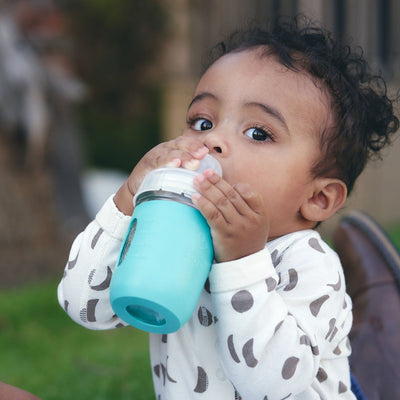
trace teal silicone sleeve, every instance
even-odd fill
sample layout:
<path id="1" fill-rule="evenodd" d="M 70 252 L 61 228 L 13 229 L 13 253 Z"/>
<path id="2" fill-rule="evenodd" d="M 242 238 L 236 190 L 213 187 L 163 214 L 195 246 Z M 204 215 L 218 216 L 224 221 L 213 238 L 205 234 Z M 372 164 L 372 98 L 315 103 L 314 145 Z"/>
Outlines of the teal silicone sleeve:
<path id="1" fill-rule="evenodd" d="M 133 214 L 131 223 L 120 252 L 119 259 L 112 278 L 110 290 L 110 299 L 113 310 L 125 322 L 140 329 L 155 333 L 170 333 L 176 331 L 188 321 L 195 308 L 209 273 L 213 258 L 213 249 L 209 226 L 199 211 L 191 206 L 177 202 L 165 200 L 150 200 L 136 206 Z"/>

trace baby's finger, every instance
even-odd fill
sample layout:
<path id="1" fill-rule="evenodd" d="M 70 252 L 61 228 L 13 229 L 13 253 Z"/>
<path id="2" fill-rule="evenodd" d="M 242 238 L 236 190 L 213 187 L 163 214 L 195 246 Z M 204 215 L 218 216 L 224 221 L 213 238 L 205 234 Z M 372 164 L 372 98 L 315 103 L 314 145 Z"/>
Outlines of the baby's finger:
<path id="1" fill-rule="evenodd" d="M 169 142 L 174 148 L 181 150 L 190 154 L 193 158 L 197 159 L 201 159 L 208 153 L 208 149 L 198 138 L 186 136 L 179 136 L 179 137 Z"/>
<path id="2" fill-rule="evenodd" d="M 197 206 L 210 225 L 219 226 L 226 225 L 228 222 L 225 217 L 216 206 L 215 204 L 206 197 L 197 193 L 193 193 L 192 200 L 195 206 Z"/>
<path id="3" fill-rule="evenodd" d="M 251 210 L 257 214 L 262 214 L 264 211 L 264 204 L 262 196 L 259 194 L 254 192 L 248 184 L 244 183 L 238 183 L 233 186 L 235 190 L 246 203 Z"/>
<path id="4" fill-rule="evenodd" d="M 180 150 L 174 149 L 165 149 L 165 151 L 157 156 L 154 161 L 156 167 L 180 167 L 183 161 L 186 161 L 193 158 L 191 155 Z"/>
<path id="5" fill-rule="evenodd" d="M 232 187 L 212 170 L 206 170 L 203 174 L 199 175 L 194 179 L 194 183 L 200 194 L 213 204 L 214 208 L 213 213 L 219 212 L 227 223 L 232 223 L 238 215 L 242 215 L 241 212 L 244 212 L 244 209 L 248 209 L 248 205 Z M 215 219 L 215 213 L 210 218 Z M 209 208 L 211 210 L 210 205 Z"/>
<path id="6" fill-rule="evenodd" d="M 192 155 L 182 150 L 174 149 L 158 155 L 155 160 L 155 167 L 178 167 L 182 166 L 185 168 L 195 170 L 199 167 L 200 161 L 196 159 L 194 159 Z"/>
<path id="7" fill-rule="evenodd" d="M 188 169 L 195 170 L 199 167 L 200 161 L 208 152 L 208 149 L 197 139 L 180 137 L 165 143 L 158 147 L 153 156 L 157 167 L 162 166 L 178 167 L 181 166 Z"/>
<path id="8" fill-rule="evenodd" d="M 223 208 L 229 205 L 236 212 L 241 215 L 247 215 L 251 210 L 247 201 L 240 192 L 236 190 L 236 186 L 231 186 L 228 182 L 223 179 L 212 170 L 204 170 L 204 175 L 208 180 L 220 193 L 219 200 L 217 203 L 217 207 Z M 252 192 L 250 186 L 246 184 L 247 188 L 248 197 L 250 192 Z"/>

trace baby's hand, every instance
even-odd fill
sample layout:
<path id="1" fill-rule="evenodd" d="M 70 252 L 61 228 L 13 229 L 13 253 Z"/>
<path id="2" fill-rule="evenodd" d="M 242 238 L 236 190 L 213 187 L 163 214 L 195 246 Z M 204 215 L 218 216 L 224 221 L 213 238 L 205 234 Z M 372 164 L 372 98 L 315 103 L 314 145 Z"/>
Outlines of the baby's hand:
<path id="1" fill-rule="evenodd" d="M 217 262 L 231 261 L 254 253 L 263 249 L 268 238 L 269 222 L 261 195 L 254 192 L 248 184 L 239 183 L 232 186 L 211 170 L 206 170 L 203 174 L 196 176 L 194 182 L 197 189 L 200 193 L 193 196 L 193 201 L 198 207 L 210 225 L 214 248 L 215 258 Z"/>
<path id="2" fill-rule="evenodd" d="M 131 215 L 133 211 L 133 198 L 137 191 L 145 175 L 152 170 L 161 167 L 167 166 L 178 167 L 182 166 L 186 168 L 195 170 L 199 167 L 200 161 L 208 152 L 208 150 L 201 141 L 194 137 L 187 137 L 181 136 L 170 141 L 159 144 L 146 153 L 134 168 L 129 177 L 114 196 L 114 201 L 120 211 L 127 215 Z"/>

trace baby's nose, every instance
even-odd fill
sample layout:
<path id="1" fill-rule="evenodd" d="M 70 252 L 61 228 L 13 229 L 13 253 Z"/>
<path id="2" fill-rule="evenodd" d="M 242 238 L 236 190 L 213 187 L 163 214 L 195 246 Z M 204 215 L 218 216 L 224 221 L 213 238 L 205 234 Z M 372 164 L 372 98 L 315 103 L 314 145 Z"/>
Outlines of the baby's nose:
<path id="1" fill-rule="evenodd" d="M 211 154 L 215 153 L 222 154 L 226 155 L 225 154 L 227 151 L 228 147 L 222 135 L 214 132 L 207 134 L 204 138 L 204 145 L 209 149 L 209 153 Z"/>
<path id="2" fill-rule="evenodd" d="M 218 153 L 222 153 L 222 148 L 219 146 L 215 146 L 211 148 L 210 147 L 206 145 L 207 148 L 209 149 L 210 153 L 214 152 Z"/>

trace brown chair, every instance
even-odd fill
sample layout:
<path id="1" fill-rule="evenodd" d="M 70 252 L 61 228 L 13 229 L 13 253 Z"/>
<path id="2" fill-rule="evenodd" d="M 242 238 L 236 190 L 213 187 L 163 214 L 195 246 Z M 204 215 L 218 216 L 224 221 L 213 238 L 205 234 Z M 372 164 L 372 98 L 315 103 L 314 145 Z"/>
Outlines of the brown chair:
<path id="1" fill-rule="evenodd" d="M 350 335 L 352 350 L 350 361 L 351 370 L 368 400 L 391 400 L 400 399 L 400 256 L 397 250 L 384 231 L 370 216 L 361 212 L 353 212 L 342 219 L 334 232 L 333 244 L 342 262 L 346 279 L 348 292 L 353 301 L 353 309 L 354 323 Z"/>

